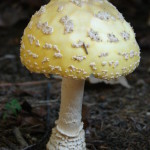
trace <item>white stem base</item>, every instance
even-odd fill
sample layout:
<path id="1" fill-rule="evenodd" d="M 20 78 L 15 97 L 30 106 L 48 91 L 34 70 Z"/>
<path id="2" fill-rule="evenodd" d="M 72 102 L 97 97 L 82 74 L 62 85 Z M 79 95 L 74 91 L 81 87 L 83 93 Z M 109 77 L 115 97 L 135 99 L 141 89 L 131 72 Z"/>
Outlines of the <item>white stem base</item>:
<path id="1" fill-rule="evenodd" d="M 82 103 L 83 97 L 84 85 L 85 81 L 83 80 L 78 80 L 63 78 L 62 82 L 61 97 L 61 104 L 60 109 L 59 116 L 58 120 L 54 123 L 56 123 L 56 127 L 53 129 L 52 134 L 49 141 L 47 145 L 47 150 L 86 150 L 85 138 L 85 134 L 83 128 L 83 122 L 81 122 Z"/>
<path id="2" fill-rule="evenodd" d="M 63 135 L 55 128 L 54 128 L 52 132 L 51 138 L 50 139 L 47 145 L 47 150 L 86 150 L 85 138 L 85 134 L 84 130 L 81 130 L 78 136 L 74 137 L 70 137 Z"/>

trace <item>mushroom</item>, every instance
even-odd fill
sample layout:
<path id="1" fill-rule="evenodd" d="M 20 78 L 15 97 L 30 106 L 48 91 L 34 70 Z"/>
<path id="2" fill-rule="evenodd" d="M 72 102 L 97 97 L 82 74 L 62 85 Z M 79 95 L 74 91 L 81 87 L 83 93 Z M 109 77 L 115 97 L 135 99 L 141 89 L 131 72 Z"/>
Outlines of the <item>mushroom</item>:
<path id="1" fill-rule="evenodd" d="M 62 79 L 61 100 L 60 112 L 55 128 L 53 128 L 51 137 L 47 145 L 47 150 L 72 150 L 70 149 L 82 150 L 86 150 L 85 137 L 85 133 L 83 129 L 83 124 L 81 116 L 82 104 L 85 80 L 92 74 L 97 78 L 108 80 L 120 78 L 120 76 L 124 76 L 134 71 L 139 64 L 140 60 L 140 52 L 139 47 L 136 41 L 134 32 L 130 24 L 125 21 L 123 17 L 113 5 L 106 0 L 51 0 L 51 2 L 44 6 L 42 6 L 40 10 L 33 15 L 30 22 L 24 32 L 21 43 L 21 61 L 26 68 L 32 72 L 45 74 L 47 76 L 51 74 L 56 74 L 63 77 Z"/>

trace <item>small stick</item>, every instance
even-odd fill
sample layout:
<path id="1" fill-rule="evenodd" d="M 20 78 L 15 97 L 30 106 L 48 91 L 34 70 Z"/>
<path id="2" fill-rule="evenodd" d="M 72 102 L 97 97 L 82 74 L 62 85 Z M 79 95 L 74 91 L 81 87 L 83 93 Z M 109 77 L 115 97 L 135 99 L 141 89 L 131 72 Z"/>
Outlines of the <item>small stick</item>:
<path id="1" fill-rule="evenodd" d="M 27 142 L 25 141 L 18 127 L 15 127 L 14 130 L 14 134 L 18 142 L 20 143 L 21 147 L 25 147 L 28 146 Z"/>
<path id="2" fill-rule="evenodd" d="M 33 148 L 37 145 L 35 144 L 28 146 L 23 149 L 24 150 L 30 150 L 35 149 Z"/>
<path id="3" fill-rule="evenodd" d="M 83 45 L 83 46 L 87 55 L 88 55 L 87 47 L 86 46 L 84 42 Z"/>
<path id="4" fill-rule="evenodd" d="M 49 106 L 50 98 L 50 94 L 51 84 L 49 82 L 47 85 L 47 94 L 46 98 L 47 106 L 47 131 L 50 127 L 50 104 Z"/>
<path id="5" fill-rule="evenodd" d="M 43 80 L 45 81 L 36 81 L 30 82 L 16 83 L 2 83 L 1 82 L 0 87 L 5 87 L 18 86 L 30 86 L 35 85 L 44 84 L 50 82 L 47 80 Z"/>

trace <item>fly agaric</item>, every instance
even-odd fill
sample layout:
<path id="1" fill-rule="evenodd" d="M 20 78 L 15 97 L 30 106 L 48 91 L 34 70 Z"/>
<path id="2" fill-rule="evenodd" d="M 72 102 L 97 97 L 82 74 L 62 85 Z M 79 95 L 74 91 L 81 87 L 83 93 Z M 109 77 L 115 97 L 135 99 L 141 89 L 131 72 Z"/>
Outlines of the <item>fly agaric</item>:
<path id="1" fill-rule="evenodd" d="M 51 0 L 51 2 L 44 6 L 42 6 L 40 10 L 33 15 L 31 20 L 24 32 L 21 43 L 21 62 L 32 72 L 45 74 L 47 76 L 51 74 L 55 74 L 63 77 L 62 80 L 61 99 L 61 103 L 59 117 L 56 123 L 56 127 L 52 130 L 52 134 L 47 145 L 47 150 L 86 150 L 85 137 L 85 133 L 83 129 L 83 123 L 81 120 L 82 103 L 85 80 L 92 74 L 97 78 L 108 80 L 117 78 L 121 76 L 124 76 L 134 71 L 139 64 L 140 60 L 140 52 L 139 47 L 135 39 L 135 35 L 133 30 L 129 23 L 126 22 L 123 17 L 113 5 L 106 0 Z"/>

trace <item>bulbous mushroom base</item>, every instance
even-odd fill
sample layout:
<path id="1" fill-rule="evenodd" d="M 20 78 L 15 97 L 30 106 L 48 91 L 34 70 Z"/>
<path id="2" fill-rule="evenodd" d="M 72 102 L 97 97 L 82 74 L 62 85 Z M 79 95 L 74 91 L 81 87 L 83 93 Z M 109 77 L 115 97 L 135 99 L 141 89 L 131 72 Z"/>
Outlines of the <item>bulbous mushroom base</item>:
<path id="1" fill-rule="evenodd" d="M 74 137 L 69 137 L 60 133 L 56 128 L 53 128 L 52 133 L 52 134 L 49 141 L 47 145 L 47 150 L 86 150 L 85 138 L 85 134 L 84 130 L 81 130 L 78 136 Z"/>

